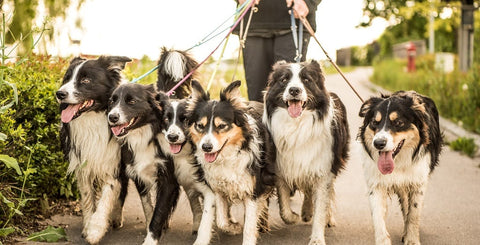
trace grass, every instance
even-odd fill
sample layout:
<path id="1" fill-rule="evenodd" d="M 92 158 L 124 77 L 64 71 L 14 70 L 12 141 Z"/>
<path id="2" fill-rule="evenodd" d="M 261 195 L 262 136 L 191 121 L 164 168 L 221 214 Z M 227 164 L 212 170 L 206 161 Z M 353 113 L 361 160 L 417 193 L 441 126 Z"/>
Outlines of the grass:
<path id="1" fill-rule="evenodd" d="M 478 146 L 474 143 L 474 139 L 470 138 L 461 137 L 456 140 L 449 143 L 450 146 L 453 150 L 462 152 L 463 153 L 472 158 L 474 157 L 476 152 L 477 152 Z"/>

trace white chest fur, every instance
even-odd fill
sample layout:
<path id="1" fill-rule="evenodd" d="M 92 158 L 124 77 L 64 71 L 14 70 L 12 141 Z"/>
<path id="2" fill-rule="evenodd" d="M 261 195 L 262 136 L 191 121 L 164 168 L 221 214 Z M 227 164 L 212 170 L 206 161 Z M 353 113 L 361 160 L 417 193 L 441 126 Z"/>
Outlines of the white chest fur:
<path id="1" fill-rule="evenodd" d="M 154 142 L 153 133 L 152 129 L 150 125 L 146 125 L 139 128 L 133 130 L 129 132 L 125 139 L 130 148 L 133 152 L 133 156 L 134 160 L 133 165 L 127 166 L 127 174 L 131 177 L 137 178 L 141 179 L 144 183 L 150 186 L 154 184 L 157 177 L 157 170 L 159 166 L 164 166 L 164 160 L 158 157 L 158 150 Z"/>
<path id="2" fill-rule="evenodd" d="M 286 181 L 291 186 L 296 186 L 300 188 L 305 185 L 309 185 L 313 179 L 327 175 L 331 169 L 333 156 L 332 148 L 333 138 L 331 131 L 331 124 L 334 119 L 334 114 L 333 101 L 330 101 L 330 106 L 327 114 L 324 119 L 319 119 L 315 111 L 304 111 L 300 117 L 296 118 L 291 118 L 285 108 L 279 108 L 273 112 L 271 120 L 267 123 L 277 148 L 277 162 L 279 173 Z"/>
<path id="3" fill-rule="evenodd" d="M 104 179 L 103 176 L 112 176 L 117 172 L 120 159 L 120 146 L 115 138 L 111 137 L 105 112 L 86 112 L 79 117 L 73 120 L 69 123 L 70 133 L 70 141 L 71 149 L 69 155 L 70 162 L 68 172 L 81 171 L 83 177 L 95 177 L 98 179 Z"/>

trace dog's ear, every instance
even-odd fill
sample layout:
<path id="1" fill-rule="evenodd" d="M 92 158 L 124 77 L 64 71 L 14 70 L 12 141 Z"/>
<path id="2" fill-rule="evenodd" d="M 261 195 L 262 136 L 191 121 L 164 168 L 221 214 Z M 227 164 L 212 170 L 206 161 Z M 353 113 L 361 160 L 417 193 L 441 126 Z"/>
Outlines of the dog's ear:
<path id="1" fill-rule="evenodd" d="M 124 69 L 127 62 L 129 62 L 133 61 L 129 58 L 124 56 L 100 56 L 98 59 L 98 60 L 103 66 L 109 70 L 115 71 L 119 72 Z"/>
<path id="2" fill-rule="evenodd" d="M 371 97 L 371 98 L 364 102 L 361 107 L 359 112 L 359 116 L 361 117 L 365 117 L 366 115 L 371 109 L 373 107 L 379 103 L 384 100 L 384 99 L 377 97 Z"/>
<path id="3" fill-rule="evenodd" d="M 70 61 L 70 65 L 75 65 L 81 62 L 86 61 L 86 59 L 78 56 L 74 58 Z"/>
<path id="4" fill-rule="evenodd" d="M 239 89 L 241 85 L 241 81 L 240 80 L 236 80 L 228 85 L 226 88 L 221 91 L 220 96 L 220 100 L 223 101 L 232 100 L 232 99 L 241 97 L 240 89 Z"/>
<path id="5" fill-rule="evenodd" d="M 205 101 L 209 100 L 209 96 L 207 92 L 205 92 L 205 91 L 201 85 L 197 80 L 192 80 L 192 93 L 191 95 L 192 99 L 193 99 L 197 101 Z"/>

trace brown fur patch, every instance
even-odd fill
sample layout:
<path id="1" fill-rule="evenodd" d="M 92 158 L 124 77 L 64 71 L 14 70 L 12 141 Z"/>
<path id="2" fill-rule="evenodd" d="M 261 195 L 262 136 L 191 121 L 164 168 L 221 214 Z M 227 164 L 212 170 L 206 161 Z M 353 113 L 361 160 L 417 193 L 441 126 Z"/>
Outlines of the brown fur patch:
<path id="1" fill-rule="evenodd" d="M 417 147 L 420 141 L 420 135 L 418 129 L 413 124 L 410 129 L 406 131 L 399 132 L 392 134 L 393 138 L 394 144 L 396 147 L 400 142 L 401 140 L 405 139 L 404 145 L 403 145 L 402 149 L 407 148 L 411 148 L 413 149 Z"/>
<path id="2" fill-rule="evenodd" d="M 397 112 L 394 112 L 390 113 L 389 117 L 390 121 L 395 121 L 398 117 L 398 113 Z"/>
<path id="3" fill-rule="evenodd" d="M 376 122 L 380 122 L 382 120 L 382 116 L 380 112 L 378 111 L 377 111 L 375 116 L 375 120 Z"/>
<path id="4" fill-rule="evenodd" d="M 195 145 L 200 141 L 203 135 L 196 130 L 194 124 L 192 124 L 192 125 L 189 129 L 190 135 L 192 140 Z"/>
<path id="5" fill-rule="evenodd" d="M 222 146 L 228 139 L 227 145 L 232 145 L 241 146 L 241 145 L 245 139 L 244 139 L 241 128 L 233 124 L 229 131 L 217 133 L 215 133 L 214 136 Z"/>

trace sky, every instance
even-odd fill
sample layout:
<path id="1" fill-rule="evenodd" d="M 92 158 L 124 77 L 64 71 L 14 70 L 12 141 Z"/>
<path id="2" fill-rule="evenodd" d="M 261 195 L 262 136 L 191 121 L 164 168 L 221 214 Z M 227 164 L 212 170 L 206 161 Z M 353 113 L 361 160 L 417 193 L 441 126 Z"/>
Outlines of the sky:
<path id="1" fill-rule="evenodd" d="M 236 8 L 235 0 L 134 0 L 86 0 L 81 9 L 77 10 L 74 6 L 69 9 L 66 20 L 57 19 L 56 26 L 59 31 L 58 42 L 48 47 L 49 53 L 63 56 L 83 54 L 101 55 L 123 55 L 135 58 L 140 58 L 145 55 L 153 59 L 158 58 L 162 46 L 178 49 L 185 49 L 190 48 L 232 15 Z M 362 6 L 363 0 L 323 0 L 318 7 L 317 13 L 317 37 L 330 55 L 335 59 L 335 51 L 341 48 L 368 44 L 380 36 L 387 24 L 384 20 L 375 20 L 373 26 L 369 28 L 355 28 L 362 21 Z M 219 44 L 221 37 L 192 50 L 194 57 L 198 60 L 202 60 Z M 321 50 L 312 38 L 309 46 L 307 58 L 318 59 L 326 59 Z M 236 57 L 238 45 L 238 36 L 233 36 L 229 41 L 225 55 L 227 57 Z M 82 20 L 83 29 L 75 28 L 75 21 L 79 16 Z M 80 44 L 71 45 L 71 39 L 81 40 Z M 213 57 L 218 57 L 221 51 L 217 51 Z M 232 18 L 228 23 L 234 23 Z"/>

